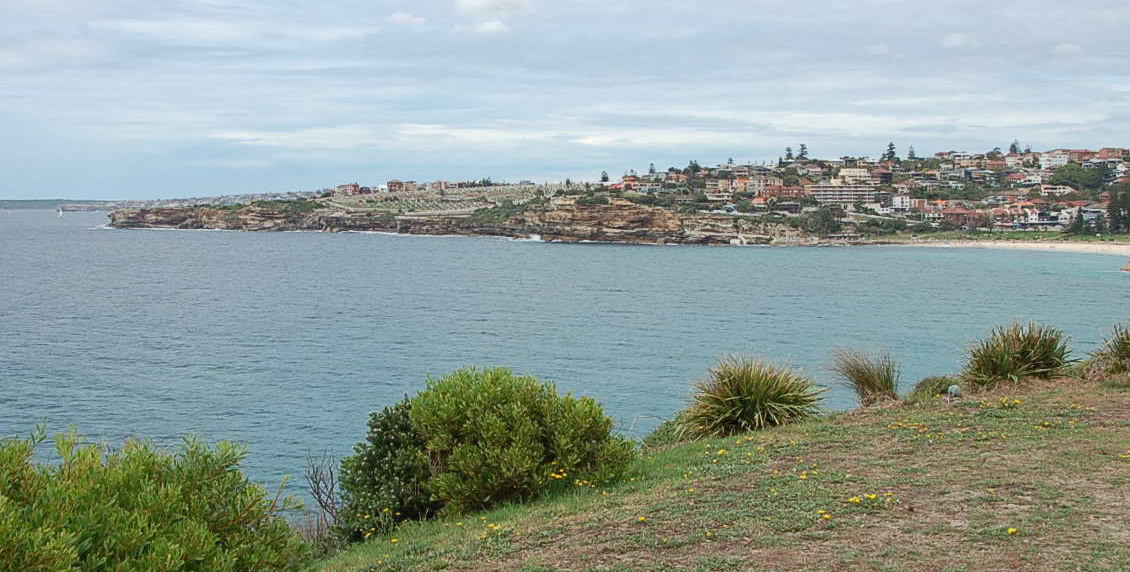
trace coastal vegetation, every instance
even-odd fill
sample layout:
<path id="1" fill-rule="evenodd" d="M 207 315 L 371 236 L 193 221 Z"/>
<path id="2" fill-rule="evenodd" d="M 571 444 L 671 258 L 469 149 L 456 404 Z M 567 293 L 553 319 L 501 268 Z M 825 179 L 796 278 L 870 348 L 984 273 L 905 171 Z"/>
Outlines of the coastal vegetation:
<path id="1" fill-rule="evenodd" d="M 1126 520 L 1117 507 L 1099 505 L 1130 483 L 1130 438 L 1116 428 L 1130 423 L 1130 379 L 1090 365 L 1126 356 L 1127 329 L 1119 325 L 1086 366 L 1071 368 L 1066 337 L 1054 327 L 1034 324 L 1002 326 L 970 345 L 969 364 L 959 375 L 923 378 L 902 401 L 895 401 L 899 366 L 889 355 L 847 351 L 835 355 L 832 368 L 856 389 L 862 409 L 854 414 L 818 414 L 819 393 L 806 378 L 787 368 L 740 355 L 721 359 L 695 388 L 691 406 L 647 436 L 622 480 L 553 490 L 532 503 L 510 503 L 469 515 L 447 515 L 435 520 L 406 523 L 324 562 L 324 570 L 395 570 L 466 565 L 523 570 L 671 568 L 723 569 L 747 567 L 751 558 L 774 569 L 931 569 L 970 570 L 1002 567 L 1112 569 L 1130 566 L 1130 551 L 1116 533 Z M 773 410 L 799 413 L 773 424 L 765 415 Z M 1099 517 L 1112 526 L 1085 526 Z M 959 383 L 965 394 L 946 391 Z M 866 407 L 883 401 L 888 407 Z"/>
<path id="2" fill-rule="evenodd" d="M 130 440 L 115 452 L 83 441 L 74 430 L 54 436 L 59 464 L 38 464 L 32 461 L 38 447 L 48 437 L 42 425 L 30 437 L 0 439 L 0 571 L 128 570 L 207 571 L 303 571 L 312 561 L 311 547 L 289 526 L 282 513 L 297 507 L 297 502 L 250 483 L 238 468 L 245 455 L 244 447 L 222 442 L 212 448 L 195 439 L 187 439 L 177 453 L 166 452 L 152 443 Z"/>
<path id="3" fill-rule="evenodd" d="M 867 406 L 888 400 L 896 400 L 901 366 L 888 354 L 884 352 L 874 357 L 858 351 L 840 350 L 834 355 L 832 369 L 856 395 L 861 406 Z"/>
<path id="4" fill-rule="evenodd" d="M 811 417 L 819 411 L 822 390 L 815 388 L 813 382 L 796 370 L 746 356 L 728 356 L 708 369 L 708 378 L 694 386 L 691 405 L 678 416 L 677 433 L 682 440 L 709 437 L 720 437 L 788 424 Z"/>
<path id="5" fill-rule="evenodd" d="M 558 394 L 552 383 L 544 383 L 531 376 L 517 376 L 505 368 L 465 368 L 428 382 L 427 388 L 414 397 L 372 415 L 366 440 L 355 447 L 355 455 L 342 461 L 342 504 L 336 532 L 348 541 L 362 540 L 404 521 L 426 518 L 435 514 L 455 515 L 504 503 L 526 501 L 570 483 L 584 482 L 593 487 L 616 479 L 632 459 L 634 444 L 612 434 L 612 421 L 592 398 Z"/>
<path id="6" fill-rule="evenodd" d="M 1025 378 L 1050 378 L 1060 373 L 1071 361 L 1066 335 L 1057 328 L 1032 322 L 1026 325 L 1017 323 L 995 327 L 988 337 L 971 345 L 967 362 L 962 377 L 974 385 L 983 387 L 1005 382 L 1016 382 Z"/>
<path id="7" fill-rule="evenodd" d="M 1074 366 L 1065 334 L 1050 325 L 1016 323 L 994 328 L 985 339 L 972 341 L 961 373 L 924 379 L 899 400 L 899 364 L 888 354 L 853 350 L 834 353 L 830 368 L 855 390 L 861 408 L 851 413 L 820 411 L 821 387 L 795 369 L 747 356 L 724 356 L 694 385 L 689 406 L 636 445 L 614 434 L 611 420 L 592 399 L 559 394 L 552 384 L 502 368 L 464 368 L 428 382 L 425 390 L 370 415 L 368 433 L 341 465 L 340 502 L 318 504 L 337 508 L 334 541 L 318 545 L 340 551 L 312 564 L 312 547 L 280 516 L 296 504 L 247 481 L 238 468 L 244 450 L 224 442 L 212 448 L 190 438 L 175 455 L 134 440 L 115 453 L 81 442 L 73 432 L 58 437 L 59 465 L 36 465 L 31 458 L 46 434 L 0 441 L 0 570 L 62 569 L 301 570 L 349 571 L 465 567 L 533 570 L 654 567 L 711 569 L 744 567 L 753 559 L 774 569 L 974 569 L 1018 568 L 1112 570 L 1130 566 L 1130 550 L 1121 535 L 1128 521 L 1116 502 L 1130 479 L 1130 327 L 1119 323 L 1086 361 Z"/>

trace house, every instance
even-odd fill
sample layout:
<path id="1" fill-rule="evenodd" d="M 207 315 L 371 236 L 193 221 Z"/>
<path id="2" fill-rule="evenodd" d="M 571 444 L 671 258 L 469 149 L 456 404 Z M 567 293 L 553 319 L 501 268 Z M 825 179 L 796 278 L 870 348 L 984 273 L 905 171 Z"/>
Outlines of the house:
<path id="1" fill-rule="evenodd" d="M 978 213 L 972 210 L 961 208 L 947 208 L 942 211 L 942 215 L 945 221 L 958 226 L 966 226 L 975 219 Z"/>
<path id="2" fill-rule="evenodd" d="M 805 187 L 797 186 L 771 185 L 765 187 L 759 196 L 763 196 L 768 198 L 781 199 L 799 199 L 804 197 L 808 194 Z"/>
<path id="3" fill-rule="evenodd" d="M 1090 160 L 1096 156 L 1098 152 L 1084 149 L 1077 149 L 1075 150 L 1068 150 L 1067 153 L 1069 162 L 1082 163 Z"/>
<path id="4" fill-rule="evenodd" d="M 337 186 L 335 190 L 336 194 L 349 195 L 355 195 L 360 194 L 361 186 L 357 183 L 353 183 L 349 184 L 345 184 Z"/>
<path id="5" fill-rule="evenodd" d="M 671 169 L 666 174 L 663 181 L 670 183 L 686 183 L 689 177 L 685 174 L 677 170 Z"/>
<path id="6" fill-rule="evenodd" d="M 848 185 L 871 183 L 871 176 L 868 169 L 856 167 L 845 167 L 840 169 L 837 175 L 838 179 Z"/>
<path id="7" fill-rule="evenodd" d="M 713 178 L 705 180 L 705 190 L 708 195 L 712 193 L 728 193 L 731 189 L 731 179 L 721 179 Z"/>
<path id="8" fill-rule="evenodd" d="M 1130 149 L 1122 148 L 1101 148 L 1097 154 L 1097 158 L 1101 160 L 1116 159 L 1121 159 L 1126 156 L 1130 155 Z"/>
<path id="9" fill-rule="evenodd" d="M 1069 151 L 1062 149 L 1051 150 L 1040 155 L 1040 166 L 1045 169 L 1053 169 L 1067 165 L 1070 161 Z"/>
<path id="10" fill-rule="evenodd" d="M 1062 196 L 1068 194 L 1076 193 L 1078 190 L 1066 185 L 1050 185 L 1046 184 L 1041 186 L 1041 194 L 1048 196 Z"/>
<path id="11" fill-rule="evenodd" d="M 833 181 L 832 183 L 818 184 L 812 184 L 805 187 L 805 191 L 821 204 L 830 204 L 848 206 L 858 203 L 876 202 L 878 195 L 882 194 L 889 195 L 889 193 L 878 193 L 873 185 L 846 184 Z"/>
<path id="12" fill-rule="evenodd" d="M 892 171 L 885 169 L 876 169 L 870 173 L 871 182 L 878 184 L 892 184 L 894 175 Z"/>

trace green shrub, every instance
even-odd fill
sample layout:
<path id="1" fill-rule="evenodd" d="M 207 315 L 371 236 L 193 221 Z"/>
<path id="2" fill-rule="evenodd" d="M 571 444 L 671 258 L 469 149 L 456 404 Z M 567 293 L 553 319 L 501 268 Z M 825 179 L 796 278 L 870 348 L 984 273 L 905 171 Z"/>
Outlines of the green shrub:
<path id="1" fill-rule="evenodd" d="M 696 384 L 691 406 L 680 415 L 679 436 L 684 439 L 724 436 L 780 425 L 807 418 L 817 413 L 823 389 L 814 388 L 810 380 L 794 370 L 744 356 L 729 356 L 709 369 L 709 379 Z"/>
<path id="2" fill-rule="evenodd" d="M 936 376 L 924 378 L 917 383 L 912 391 L 905 397 L 909 401 L 921 401 L 930 399 L 940 395 L 946 395 L 948 388 L 952 385 L 960 385 L 960 380 L 956 378 L 947 376 Z"/>
<path id="3" fill-rule="evenodd" d="M 298 505 L 291 498 L 269 497 L 266 490 L 249 482 L 237 467 L 246 454 L 242 447 L 220 442 L 214 449 L 194 439 L 187 438 L 179 454 L 168 454 L 145 442 L 127 441 L 119 451 L 109 452 L 98 446 L 80 444 L 75 432 L 55 436 L 61 463 L 55 467 L 31 463 L 36 446 L 46 437 L 41 428 L 29 439 L 0 439 L 0 570 L 105 570 L 228 571 L 303 570 L 311 563 L 311 550 L 279 514 Z"/>
<path id="4" fill-rule="evenodd" d="M 410 416 L 411 403 L 406 399 L 397 404 L 371 414 L 366 439 L 354 447 L 354 455 L 342 459 L 340 485 L 342 493 L 342 504 L 337 513 L 337 533 L 347 540 L 360 540 L 374 533 L 384 532 L 397 522 L 425 517 L 438 509 L 423 485 L 431 477 L 423 440 L 413 429 Z"/>
<path id="5" fill-rule="evenodd" d="M 1001 382 L 1016 381 L 1030 377 L 1049 378 L 1060 372 L 1064 366 L 1070 363 L 1067 336 L 1059 329 L 1034 322 L 1026 325 L 1015 323 L 1006 327 L 996 326 L 987 339 L 977 341 L 970 347 L 968 360 L 962 376 L 979 387 L 989 387 Z"/>
<path id="6" fill-rule="evenodd" d="M 460 512 L 534 497 L 562 479 L 580 479 L 595 483 L 618 477 L 625 470 L 633 455 L 634 445 L 629 441 L 612 435 L 612 421 L 593 399 L 558 395 L 552 384 L 540 382 L 532 376 L 515 376 L 506 368 L 465 368 L 428 382 L 428 387 L 411 401 L 412 426 L 425 440 L 432 472 L 427 488 L 447 512 Z"/>
<path id="7" fill-rule="evenodd" d="M 840 376 L 847 386 L 854 390 L 861 406 L 868 406 L 882 401 L 898 399 L 897 389 L 900 375 L 900 365 L 889 354 L 881 353 L 873 358 L 861 352 L 843 350 L 835 354 L 831 369 Z"/>
<path id="8" fill-rule="evenodd" d="M 1092 355 L 1105 373 L 1116 374 L 1130 371 L 1130 327 L 1115 325 L 1110 336 L 1104 340 L 1103 345 Z"/>

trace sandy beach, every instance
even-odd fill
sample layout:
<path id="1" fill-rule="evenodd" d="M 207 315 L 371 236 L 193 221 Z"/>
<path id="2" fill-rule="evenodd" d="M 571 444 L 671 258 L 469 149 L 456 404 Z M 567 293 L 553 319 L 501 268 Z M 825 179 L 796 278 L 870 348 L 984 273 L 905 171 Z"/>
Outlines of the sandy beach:
<path id="1" fill-rule="evenodd" d="M 909 246 L 948 248 L 981 248 L 1049 251 L 1079 253 L 1106 254 L 1121 256 L 1130 261 L 1130 243 L 1105 243 L 1010 241 L 1005 240 L 995 241 L 947 240 L 945 241 L 925 241 L 909 242 L 905 244 Z"/>

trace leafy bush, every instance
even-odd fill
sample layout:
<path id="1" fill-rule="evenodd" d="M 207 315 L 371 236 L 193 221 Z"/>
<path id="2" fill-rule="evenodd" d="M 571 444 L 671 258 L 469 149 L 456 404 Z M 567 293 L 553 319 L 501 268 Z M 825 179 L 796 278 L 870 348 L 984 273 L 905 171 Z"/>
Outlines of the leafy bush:
<path id="1" fill-rule="evenodd" d="M 423 440 L 413 429 L 410 416 L 411 402 L 406 400 L 370 415 L 366 440 L 354 446 L 354 455 L 343 459 L 341 465 L 342 506 L 337 512 L 337 526 L 339 534 L 347 540 L 360 540 L 374 533 L 383 532 L 397 522 L 424 517 L 436 511 L 438 507 L 424 487 L 430 473 Z"/>
<path id="2" fill-rule="evenodd" d="M 952 385 L 960 385 L 960 380 L 947 376 L 936 376 L 924 378 L 917 383 L 914 388 L 907 396 L 907 400 L 912 401 L 920 401 L 946 394 L 948 389 Z"/>
<path id="3" fill-rule="evenodd" d="M 1124 327 L 1120 325 L 1115 325 L 1110 336 L 1104 340 L 1103 346 L 1092 355 L 1105 373 L 1114 374 L 1130 372 L 1130 327 Z"/>
<path id="4" fill-rule="evenodd" d="M 81 444 L 74 431 L 56 436 L 56 447 L 62 462 L 57 466 L 34 465 L 31 460 L 37 445 L 47 436 L 41 427 L 30 439 L 0 439 L 0 568 L 7 570 L 189 570 L 230 571 L 303 570 L 310 564 L 311 547 L 301 540 L 279 513 L 298 506 L 291 498 L 268 497 L 266 490 L 249 482 L 237 467 L 246 454 L 243 447 L 221 442 L 213 449 L 192 438 L 185 441 L 180 454 L 167 454 L 148 443 L 130 440 L 118 451 L 106 452 L 98 446 Z"/>
<path id="5" fill-rule="evenodd" d="M 1028 377 L 1051 378 L 1070 362 L 1066 335 L 1059 329 L 1033 322 L 1026 325 L 1015 323 L 1006 327 L 996 326 L 987 339 L 974 342 L 969 351 L 970 355 L 962 376 L 980 387 L 991 386 L 1004 381 L 1016 381 Z"/>
<path id="6" fill-rule="evenodd" d="M 796 371 L 745 356 L 729 356 L 709 369 L 709 379 L 696 384 L 692 404 L 680 415 L 679 436 L 684 439 L 723 436 L 789 423 L 816 415 L 823 390 L 814 388 L 811 381 Z"/>
<path id="7" fill-rule="evenodd" d="M 847 386 L 854 390 L 862 406 L 868 406 L 886 400 L 898 400 L 897 390 L 900 373 L 900 365 L 888 354 L 882 353 L 873 358 L 860 352 L 844 350 L 836 353 L 833 360 L 832 370 L 842 378 Z"/>
<path id="8" fill-rule="evenodd" d="M 618 477 L 626 468 L 634 452 L 633 443 L 612 435 L 612 421 L 593 399 L 558 395 L 552 383 L 542 383 L 532 376 L 515 376 L 506 368 L 465 368 L 428 382 L 428 387 L 412 400 L 410 413 L 413 427 L 425 441 L 433 474 L 426 487 L 447 512 L 459 512 L 534 497 L 562 478 L 581 479 L 595 483 Z"/>

